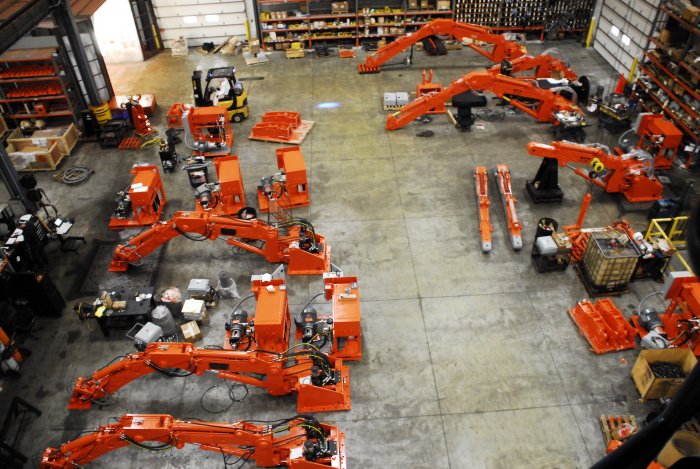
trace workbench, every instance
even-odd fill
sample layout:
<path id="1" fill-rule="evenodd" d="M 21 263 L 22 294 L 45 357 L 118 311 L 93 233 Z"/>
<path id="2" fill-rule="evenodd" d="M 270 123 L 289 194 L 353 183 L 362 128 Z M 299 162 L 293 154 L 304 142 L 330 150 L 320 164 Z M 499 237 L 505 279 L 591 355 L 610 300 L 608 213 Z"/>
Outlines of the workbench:
<path id="1" fill-rule="evenodd" d="M 131 328 L 136 322 L 144 324 L 150 320 L 150 312 L 154 306 L 153 299 L 154 289 L 151 287 L 142 289 L 137 292 L 125 287 L 115 287 L 104 291 L 115 292 L 113 300 L 122 300 L 126 301 L 126 308 L 122 310 L 117 310 L 107 309 L 99 315 L 99 307 L 93 307 L 91 311 L 84 311 L 83 316 L 85 320 L 92 319 L 96 321 L 105 337 L 109 337 L 109 329 L 118 329 Z M 151 298 L 138 301 L 135 298 L 137 294 L 147 295 L 150 294 Z"/>

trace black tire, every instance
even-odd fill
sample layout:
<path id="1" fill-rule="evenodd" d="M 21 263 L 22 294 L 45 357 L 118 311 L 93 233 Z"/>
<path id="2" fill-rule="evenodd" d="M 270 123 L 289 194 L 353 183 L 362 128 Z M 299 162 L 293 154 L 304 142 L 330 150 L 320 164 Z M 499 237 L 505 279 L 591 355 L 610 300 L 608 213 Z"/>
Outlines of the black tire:
<path id="1" fill-rule="evenodd" d="M 239 113 L 233 114 L 231 121 L 235 123 L 239 123 L 243 121 L 244 119 L 243 114 Z"/>

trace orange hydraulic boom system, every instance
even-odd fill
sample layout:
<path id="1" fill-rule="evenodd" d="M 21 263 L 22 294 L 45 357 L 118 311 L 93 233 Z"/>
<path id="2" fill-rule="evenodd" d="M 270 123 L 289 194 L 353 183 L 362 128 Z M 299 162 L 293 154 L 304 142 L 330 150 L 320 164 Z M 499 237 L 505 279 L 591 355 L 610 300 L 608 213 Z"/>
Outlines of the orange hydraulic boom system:
<path id="1" fill-rule="evenodd" d="M 365 63 L 358 65 L 358 71 L 362 74 L 379 73 L 381 65 L 418 42 L 433 35 L 449 35 L 458 40 L 470 39 L 476 42 L 471 43 L 468 47 L 493 62 L 498 63 L 505 59 L 510 60 L 526 54 L 524 46 L 508 39 L 508 35 L 492 33 L 488 28 L 480 26 L 447 19 L 437 19 L 430 22 L 411 34 L 402 36 L 366 57 Z M 489 51 L 477 43 L 478 42 L 493 45 Z"/>
<path id="2" fill-rule="evenodd" d="M 156 372 L 177 377 L 188 376 L 192 374 L 199 376 L 208 371 L 219 377 L 266 389 L 270 395 L 279 396 L 295 393 L 297 397 L 297 412 L 313 412 L 347 410 L 351 408 L 348 368 L 344 366 L 341 359 L 335 359 L 307 345 L 293 347 L 283 353 L 261 350 L 241 351 L 198 348 L 189 343 L 155 342 L 148 344 L 143 352 L 127 354 L 119 361 L 94 372 L 89 378 L 81 377 L 77 379 L 68 406 L 72 410 L 89 409 L 93 403 L 99 404 L 110 395 L 137 378 Z"/>
<path id="3" fill-rule="evenodd" d="M 176 212 L 170 220 L 157 223 L 144 232 L 116 247 L 109 271 L 113 272 L 126 271 L 130 263 L 135 263 L 171 239 L 180 236 L 199 241 L 225 238 L 228 244 L 262 256 L 270 263 L 287 263 L 289 275 L 314 275 L 330 271 L 330 247 L 323 236 L 316 233 L 310 223 L 302 219 L 294 219 L 288 222 L 269 225 L 258 219 L 244 219 L 205 212 Z M 253 244 L 255 240 L 264 242 L 264 246 L 260 247 Z"/>
<path id="4" fill-rule="evenodd" d="M 98 427 L 95 431 L 64 444 L 59 448 L 49 448 L 44 451 L 40 465 L 40 469 L 70 468 L 81 467 L 109 452 L 128 446 L 134 446 L 145 450 L 158 451 L 173 448 L 181 449 L 188 444 L 224 455 L 224 463 L 228 456 L 237 457 L 241 460 L 253 460 L 258 467 L 288 467 L 292 469 L 320 469 L 325 468 L 346 469 L 345 444 L 345 435 L 334 426 L 322 423 L 312 416 L 302 415 L 261 424 L 243 421 L 228 423 L 180 420 L 166 414 L 126 414 L 115 423 Z"/>
<path id="5" fill-rule="evenodd" d="M 490 72 L 496 74 L 501 74 L 521 79 L 529 79 L 552 78 L 555 76 L 572 81 L 578 81 L 578 76 L 563 59 L 556 57 L 559 53 L 555 49 L 550 49 L 536 56 L 524 55 L 511 60 L 504 60 L 488 69 Z M 527 75 L 514 76 L 527 71 L 532 71 Z"/>
<path id="6" fill-rule="evenodd" d="M 570 166 L 576 174 L 602 188 L 609 193 L 622 193 L 630 203 L 650 202 L 662 198 L 663 186 L 653 173 L 653 158 L 645 152 L 639 150 L 623 155 L 610 154 L 604 147 L 581 145 L 563 141 L 555 141 L 548 145 L 531 141 L 527 146 L 528 154 L 546 159 L 542 164 L 550 164 L 551 160 L 556 160 L 559 166 L 569 165 L 574 163 L 590 165 L 592 170 Z"/>
<path id="7" fill-rule="evenodd" d="M 518 217 L 516 207 L 517 200 L 513 194 L 511 184 L 511 174 L 509 168 L 503 164 L 498 164 L 494 174 L 501 198 L 508 223 L 511 241 L 513 249 L 518 250 L 522 248 L 522 225 Z"/>
<path id="8" fill-rule="evenodd" d="M 457 95 L 472 90 L 479 92 L 488 91 L 505 100 L 510 104 L 541 122 L 552 122 L 556 127 L 569 128 L 579 128 L 585 125 L 583 112 L 569 100 L 550 89 L 540 88 L 536 81 L 524 80 L 484 71 L 470 73 L 455 81 L 439 93 L 432 93 L 422 96 L 395 113 L 387 116 L 386 125 L 386 130 L 396 130 L 406 125 L 427 112 Z"/>
<path id="9" fill-rule="evenodd" d="M 474 176 L 476 191 L 476 195 L 479 212 L 481 240 L 481 248 L 483 252 L 490 252 L 492 248 L 492 239 L 491 234 L 493 230 L 490 220 L 489 210 L 490 202 L 488 196 L 488 173 L 486 167 L 482 166 L 477 166 L 474 172 Z"/>

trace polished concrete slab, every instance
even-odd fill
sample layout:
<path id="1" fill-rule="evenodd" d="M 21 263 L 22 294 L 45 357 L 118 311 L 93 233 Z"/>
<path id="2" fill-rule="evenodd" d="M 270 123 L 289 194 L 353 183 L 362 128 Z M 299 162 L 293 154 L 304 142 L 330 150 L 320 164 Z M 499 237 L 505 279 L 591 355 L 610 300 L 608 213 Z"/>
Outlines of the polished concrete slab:
<path id="1" fill-rule="evenodd" d="M 396 132 L 385 132 L 381 100 L 384 91 L 413 91 L 424 67 L 434 69 L 434 81 L 445 83 L 489 64 L 469 51 L 452 51 L 444 58 L 416 54 L 414 67 L 359 76 L 355 68 L 363 56 L 350 60 L 334 57 L 291 61 L 274 52 L 268 65 L 247 67 L 240 56 L 204 56 L 192 51 L 188 57 L 157 56 L 144 63 L 109 67 L 116 93 L 156 93 L 160 107 L 151 121 L 162 130 L 170 103 L 191 100 L 190 76 L 193 69 L 234 64 L 249 91 L 250 119 L 234 127 L 234 151 L 240 158 L 249 205 L 256 205 L 255 188 L 260 177 L 276 172 L 274 143 L 248 141 L 251 126 L 267 111 L 292 110 L 317 123 L 302 145 L 310 181 L 311 207 L 295 213 L 309 219 L 332 245 L 332 262 L 359 279 L 362 299 L 364 361 L 350 364 L 353 410 L 317 416 L 338 424 L 347 434 L 348 468 L 584 468 L 604 455 L 597 419 L 602 414 L 634 413 L 640 419 L 653 405 L 641 405 L 629 375 L 636 354 L 632 351 L 602 356 L 592 354 L 565 311 L 587 294 L 574 272 L 537 274 L 529 258 L 537 220 L 548 215 L 564 225 L 574 223 L 587 184 L 564 168 L 559 175 L 566 196 L 561 204 L 534 206 L 524 192 L 525 181 L 533 177 L 541 161 L 524 151 L 528 141 L 548 142 L 553 137 L 549 126 L 520 115 L 496 122 L 479 121 L 470 132 L 457 132 L 445 116 L 434 116 L 430 124 L 413 123 Z M 117 242 L 118 236 L 106 228 L 116 192 L 130 184 L 129 168 L 136 161 L 158 162 L 157 151 L 103 151 L 94 143 L 86 143 L 63 164 L 85 164 L 97 172 L 86 184 L 71 188 L 52 181 L 49 174 L 37 174 L 40 184 L 63 215 L 76 218 L 74 233 L 85 235 L 91 243 L 74 256 L 50 247 L 55 280 L 70 303 L 61 319 L 42 319 L 24 345 L 33 351 L 18 381 L 0 381 L 3 412 L 10 396 L 21 395 L 43 411 L 42 417 L 31 421 L 19 448 L 35 460 L 46 445 L 56 446 L 123 413 L 170 413 L 177 417 L 221 421 L 282 418 L 296 414 L 295 397 L 274 397 L 252 386 L 243 402 L 230 403 L 227 384 L 211 375 L 173 379 L 154 374 L 137 380 L 117 393 L 109 407 L 69 413 L 65 408 L 73 378 L 86 375 L 134 347 L 120 332 L 107 337 L 79 322 L 70 308 L 74 302 L 91 298 L 70 296 L 90 262 L 89 252 L 97 241 Z M 235 253 L 223 241 L 198 243 L 181 238 L 170 241 L 161 261 L 154 286 L 158 292 L 172 285 L 185 290 L 190 278 L 215 278 L 221 269 L 231 272 L 244 296 L 250 287 L 250 276 L 275 269 L 256 255 Z M 481 253 L 472 172 L 477 163 L 492 168 L 499 162 L 510 166 L 524 232 L 521 252 L 511 249 L 503 211 L 491 184 L 494 252 Z M 149 454 L 129 447 L 98 460 L 90 467 L 220 467 L 222 455 L 188 449 Z M 597 54 L 573 41 L 528 45 L 534 54 L 554 45 L 564 52 L 580 74 L 595 73 L 605 85 L 612 73 Z M 162 175 L 168 197 L 167 214 L 193 207 L 194 197 L 183 172 Z M 586 226 L 604 226 L 621 216 L 615 199 L 595 188 Z M 226 320 L 236 301 L 226 300 L 212 313 L 198 345 L 221 345 Z M 323 286 L 318 277 L 288 278 L 291 309 L 294 314 Z M 640 299 L 660 286 L 647 281 L 635 283 L 630 293 L 614 300 L 629 315 Z M 593 125 L 587 139 L 613 145 L 616 139 Z M 626 213 L 637 230 L 646 226 L 642 213 Z M 434 136 L 417 136 L 428 129 Z"/>

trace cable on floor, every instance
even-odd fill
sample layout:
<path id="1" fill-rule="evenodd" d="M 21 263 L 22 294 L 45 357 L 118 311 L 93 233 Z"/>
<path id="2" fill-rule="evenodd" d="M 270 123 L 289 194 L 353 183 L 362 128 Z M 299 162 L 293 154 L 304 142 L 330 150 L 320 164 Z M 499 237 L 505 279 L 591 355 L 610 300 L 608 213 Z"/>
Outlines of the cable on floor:
<path id="1" fill-rule="evenodd" d="M 70 185 L 77 185 L 86 181 L 95 172 L 86 166 L 76 165 L 56 173 L 52 176 L 55 181 Z"/>

